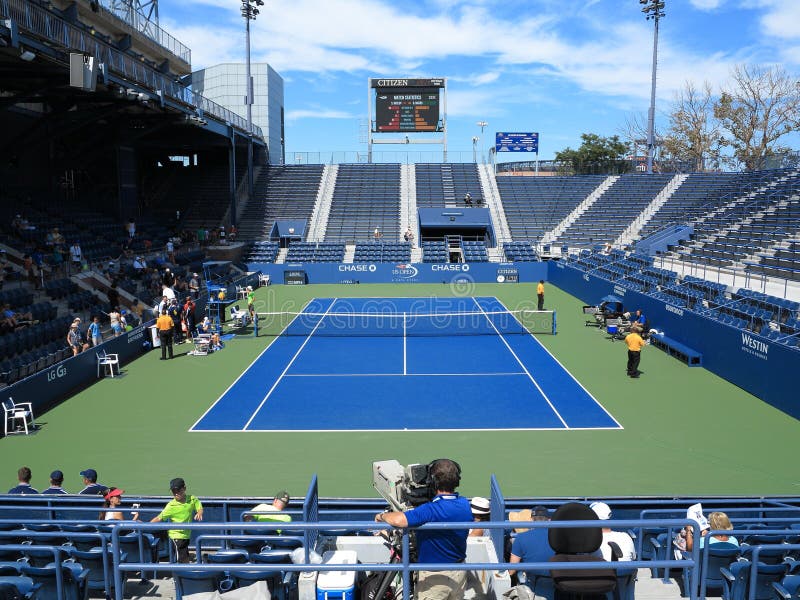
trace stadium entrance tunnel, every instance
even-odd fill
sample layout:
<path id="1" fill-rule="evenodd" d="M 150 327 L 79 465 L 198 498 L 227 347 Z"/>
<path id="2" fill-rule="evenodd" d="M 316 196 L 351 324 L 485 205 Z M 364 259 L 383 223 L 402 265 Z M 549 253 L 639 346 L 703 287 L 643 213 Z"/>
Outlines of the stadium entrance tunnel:
<path id="1" fill-rule="evenodd" d="M 418 216 L 421 239 L 442 238 L 446 236 L 460 236 L 466 239 L 484 241 L 490 246 L 495 246 L 495 238 L 489 209 L 485 208 L 419 208 Z"/>

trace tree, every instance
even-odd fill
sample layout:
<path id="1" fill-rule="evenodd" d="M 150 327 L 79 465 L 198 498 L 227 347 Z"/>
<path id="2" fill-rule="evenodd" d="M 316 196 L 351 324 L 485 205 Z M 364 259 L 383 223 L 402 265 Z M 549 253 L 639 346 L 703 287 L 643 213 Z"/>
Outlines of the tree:
<path id="1" fill-rule="evenodd" d="M 749 170 L 761 168 L 765 159 L 785 151 L 777 142 L 784 136 L 797 129 L 800 121 L 800 93 L 795 80 L 781 66 L 768 67 L 740 65 L 733 68 L 731 89 L 724 90 L 714 108 L 714 114 L 727 134 L 722 144 L 732 148 L 735 160 Z"/>
<path id="2" fill-rule="evenodd" d="M 616 135 L 609 137 L 603 137 L 596 134 L 585 133 L 581 135 L 582 142 L 580 148 L 574 150 L 568 147 L 561 151 L 556 153 L 555 159 L 570 166 L 573 173 L 580 174 L 612 172 L 623 172 L 629 170 L 630 166 L 624 159 L 629 147 Z"/>
<path id="3" fill-rule="evenodd" d="M 704 82 L 702 89 L 697 89 L 692 81 L 686 81 L 683 88 L 676 94 L 669 118 L 669 128 L 663 142 L 665 152 L 674 160 L 689 164 L 693 170 L 704 171 L 707 167 L 718 168 L 718 164 L 708 164 L 709 158 L 716 155 L 715 149 L 720 141 L 720 125 L 714 118 L 714 96 L 710 83 Z"/>

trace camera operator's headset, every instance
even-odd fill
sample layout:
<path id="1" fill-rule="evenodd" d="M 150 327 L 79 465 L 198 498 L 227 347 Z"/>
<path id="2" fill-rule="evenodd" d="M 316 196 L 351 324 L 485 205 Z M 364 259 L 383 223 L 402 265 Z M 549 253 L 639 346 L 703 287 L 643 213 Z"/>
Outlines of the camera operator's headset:
<path id="1" fill-rule="evenodd" d="M 427 467 L 428 475 L 428 497 L 433 498 L 439 489 L 439 482 L 434 475 L 434 466 L 441 461 L 447 461 L 456 466 L 457 477 L 455 487 L 459 487 L 461 476 L 461 468 L 458 462 L 451 459 L 447 459 L 439 458 L 441 459 L 436 459 L 429 463 Z"/>

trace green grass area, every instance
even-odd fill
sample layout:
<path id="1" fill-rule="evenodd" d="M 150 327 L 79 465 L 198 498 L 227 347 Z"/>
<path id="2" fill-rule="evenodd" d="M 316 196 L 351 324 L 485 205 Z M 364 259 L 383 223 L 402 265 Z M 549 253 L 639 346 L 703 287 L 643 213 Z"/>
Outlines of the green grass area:
<path id="1" fill-rule="evenodd" d="M 16 469 L 23 464 L 32 467 L 34 487 L 47 488 L 47 475 L 55 468 L 65 471 L 65 489 L 74 492 L 82 487 L 78 473 L 87 466 L 99 470 L 101 483 L 125 488 L 129 494 L 166 494 L 169 479 L 184 476 L 192 493 L 205 496 L 265 496 L 285 488 L 293 495 L 304 495 L 312 474 L 318 474 L 322 496 L 371 497 L 371 461 L 395 458 L 405 464 L 447 456 L 460 462 L 463 469 L 462 493 L 489 495 L 489 475 L 495 474 L 507 496 L 716 495 L 799 495 L 800 487 L 785 461 L 800 450 L 799 422 L 703 369 L 688 367 L 651 346 L 643 351 L 640 380 L 625 377 L 626 347 L 595 328 L 585 327 L 580 301 L 548 285 L 545 306 L 558 310 L 558 335 L 537 337 L 622 425 L 622 430 L 582 431 L 275 433 L 188 433 L 189 428 L 274 338 L 242 335 L 229 342 L 225 350 L 206 357 L 185 356 L 192 345 L 176 346 L 176 360 L 161 362 L 158 349 L 125 366 L 122 378 L 104 379 L 37 419 L 44 426 L 34 436 L 0 439 L 7 488 L 14 486 Z M 510 310 L 535 306 L 534 285 L 476 284 L 457 289 L 442 285 L 380 285 L 274 286 L 257 290 L 257 311 L 298 310 L 312 297 L 496 295 Z M 371 411 L 401 412 L 403 398 L 374 397 Z M 492 397 L 486 397 L 485 411 L 492 411 Z M 520 398 L 519 413 L 525 410 L 525 400 Z"/>

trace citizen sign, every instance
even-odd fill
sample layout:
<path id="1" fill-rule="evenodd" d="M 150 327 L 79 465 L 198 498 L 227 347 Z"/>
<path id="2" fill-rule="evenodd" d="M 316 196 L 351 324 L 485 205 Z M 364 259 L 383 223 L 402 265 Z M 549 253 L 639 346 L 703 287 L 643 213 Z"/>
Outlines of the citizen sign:
<path id="1" fill-rule="evenodd" d="M 431 267 L 432 272 L 438 272 L 442 271 L 451 272 L 465 272 L 469 271 L 469 264 L 463 263 L 465 264 L 455 263 L 451 264 L 433 264 Z"/>
<path id="2" fill-rule="evenodd" d="M 47 381 L 53 381 L 63 377 L 67 374 L 67 370 L 66 366 L 62 365 L 58 365 L 56 368 L 50 369 L 47 373 Z"/>

